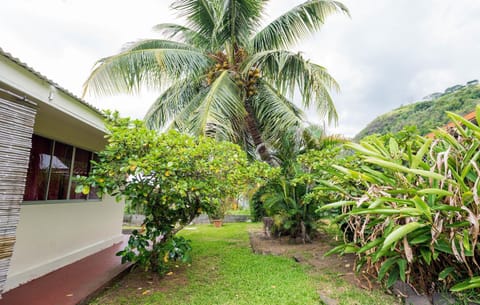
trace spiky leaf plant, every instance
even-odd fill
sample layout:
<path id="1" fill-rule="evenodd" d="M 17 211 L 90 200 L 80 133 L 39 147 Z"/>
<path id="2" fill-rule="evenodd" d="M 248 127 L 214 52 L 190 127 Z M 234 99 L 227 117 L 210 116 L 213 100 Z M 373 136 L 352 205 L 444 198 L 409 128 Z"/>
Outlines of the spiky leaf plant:
<path id="1" fill-rule="evenodd" d="M 448 113 L 457 128 L 453 131 L 437 130 L 433 139 L 414 136 L 400 141 L 393 136 L 381 138 L 373 137 L 358 144 L 348 144 L 365 163 L 357 171 L 337 166 L 340 173 L 353 181 L 361 182 L 366 190 L 362 196 L 352 197 L 350 201 L 329 204 L 320 209 L 349 205 L 349 212 L 344 215 L 354 232 L 353 241 L 338 247 L 331 252 L 353 252 L 357 254 L 357 266 L 375 274 L 389 286 L 399 279 L 411 283 L 420 290 L 428 292 L 440 288 L 450 288 L 454 291 L 479 288 L 480 267 L 478 262 L 480 257 L 479 235 L 480 203 L 479 193 L 480 183 L 480 127 L 453 113 Z M 480 107 L 476 108 L 480 115 Z"/>

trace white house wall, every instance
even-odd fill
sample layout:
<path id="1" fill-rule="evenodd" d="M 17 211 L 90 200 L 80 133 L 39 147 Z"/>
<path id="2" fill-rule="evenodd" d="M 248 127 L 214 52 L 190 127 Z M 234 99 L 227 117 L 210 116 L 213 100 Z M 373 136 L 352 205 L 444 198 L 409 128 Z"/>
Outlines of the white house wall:
<path id="1" fill-rule="evenodd" d="M 7 291 L 29 281 L 108 247 L 122 240 L 121 229 L 124 204 L 115 202 L 114 198 L 109 197 L 99 201 L 88 201 L 64 203 L 44 203 L 38 202 L 21 205 L 20 220 L 17 229 L 17 241 L 14 247 L 14 253 L 11 261 L 5 289 Z"/>
<path id="2" fill-rule="evenodd" d="M 16 233 L 16 240 L 4 292 L 108 247 L 122 240 L 121 229 L 123 217 L 123 204 L 115 202 L 114 198 L 108 197 L 101 200 L 43 202 L 39 201 L 23 203 L 20 209 L 20 218 Z M 0 49 L 0 88 L 36 103 L 37 114 L 35 118 L 34 133 L 41 136 L 90 151 L 98 151 L 103 149 L 106 143 L 104 138 L 105 132 L 102 115 L 97 111 L 65 90 Z"/>

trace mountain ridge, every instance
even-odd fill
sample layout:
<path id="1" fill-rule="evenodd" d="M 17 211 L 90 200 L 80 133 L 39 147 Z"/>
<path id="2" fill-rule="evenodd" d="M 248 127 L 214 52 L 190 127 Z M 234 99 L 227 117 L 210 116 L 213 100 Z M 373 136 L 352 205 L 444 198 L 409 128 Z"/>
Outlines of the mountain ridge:
<path id="1" fill-rule="evenodd" d="M 441 127 L 448 123 L 449 119 L 445 112 L 448 111 L 464 115 L 474 110 L 476 105 L 480 103 L 480 86 L 476 80 L 467 82 L 466 86 L 458 85 L 447 88 L 444 93 L 434 93 L 426 97 L 422 101 L 403 106 L 381 115 L 373 120 L 354 137 L 354 141 L 358 141 L 367 135 L 376 134 L 384 134 L 390 132 L 396 132 L 407 126 L 416 126 L 422 136 L 427 134 L 437 127 Z"/>

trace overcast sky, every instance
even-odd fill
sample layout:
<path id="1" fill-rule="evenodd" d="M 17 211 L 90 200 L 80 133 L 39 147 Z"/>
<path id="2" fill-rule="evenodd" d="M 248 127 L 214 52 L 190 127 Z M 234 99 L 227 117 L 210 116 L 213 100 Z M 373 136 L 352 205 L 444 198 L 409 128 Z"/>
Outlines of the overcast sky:
<path id="1" fill-rule="evenodd" d="M 350 10 L 352 19 L 342 15 L 330 17 L 321 32 L 295 47 L 313 61 L 326 67 L 340 84 L 342 92 L 333 95 L 340 117 L 338 126 L 329 128 L 330 133 L 342 133 L 348 136 L 353 136 L 375 117 L 400 106 L 420 99 L 424 96 L 437 91 L 442 91 L 447 87 L 480 78 L 480 0 L 343 0 Z M 142 38 L 158 37 L 151 29 L 154 24 L 179 21 L 169 8 L 170 0 L 147 0 L 128 1 L 124 0 L 15 0 L 2 2 L 0 12 L 0 47 L 67 89 L 80 96 L 83 84 L 96 60 L 117 53 L 124 43 Z M 86 100 L 99 108 L 117 109 L 124 115 L 141 118 L 156 94 L 147 93 L 140 97 L 95 98 L 87 95 Z M 302 1 L 298 0 L 271 0 L 267 13 L 270 20 Z M 319 120 L 311 113 L 308 117 L 313 121 Z"/>

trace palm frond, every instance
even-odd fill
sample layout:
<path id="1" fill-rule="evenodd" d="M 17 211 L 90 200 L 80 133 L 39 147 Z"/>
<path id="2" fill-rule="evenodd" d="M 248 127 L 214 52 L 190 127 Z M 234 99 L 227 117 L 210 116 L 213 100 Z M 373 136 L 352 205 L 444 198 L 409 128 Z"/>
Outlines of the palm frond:
<path id="1" fill-rule="evenodd" d="M 242 124 L 245 116 L 245 110 L 240 98 L 240 93 L 237 86 L 231 78 L 228 71 L 223 71 L 214 81 L 209 88 L 201 103 L 192 116 L 191 125 L 197 134 L 201 134 L 211 136 L 218 138 L 219 135 L 225 139 L 231 139 L 234 135 L 233 131 L 235 127 Z"/>
<path id="2" fill-rule="evenodd" d="M 196 135 L 201 134 L 191 123 L 192 122 L 192 118 L 197 110 L 201 105 L 204 100 L 206 95 L 209 91 L 205 88 L 201 88 L 197 94 L 191 98 L 188 102 L 179 112 L 175 114 L 170 124 L 169 129 L 175 129 L 181 132 L 187 133 L 192 135 Z"/>
<path id="3" fill-rule="evenodd" d="M 204 48 L 209 46 L 209 38 L 194 30 L 186 26 L 181 25 L 172 23 L 163 23 L 157 25 L 153 27 L 154 30 L 159 32 L 165 35 L 167 39 L 175 39 L 178 41 L 198 47 Z"/>
<path id="4" fill-rule="evenodd" d="M 300 54 L 282 50 L 271 50 L 257 53 L 246 60 L 243 69 L 244 73 L 250 70 L 254 67 L 258 67 L 261 71 L 263 77 L 269 82 L 275 85 L 276 89 L 282 94 L 293 98 L 296 92 L 300 93 L 303 106 L 309 108 L 312 104 L 316 109 L 318 114 L 326 118 L 330 122 L 336 122 L 338 116 L 332 99 L 328 90 L 339 90 L 339 86 L 330 74 L 322 67 L 307 60 Z"/>
<path id="5" fill-rule="evenodd" d="M 347 142 L 346 138 L 340 135 L 326 135 L 325 131 L 323 127 L 315 124 L 306 126 L 302 131 L 303 144 L 305 149 L 315 149 L 319 150 L 328 147 L 337 146 Z"/>
<path id="6" fill-rule="evenodd" d="M 247 45 L 250 38 L 259 25 L 266 1 L 250 0 L 225 0 L 223 6 L 221 13 L 221 27 L 219 36 L 223 38 L 223 41 L 230 40 L 231 44 Z"/>
<path id="7" fill-rule="evenodd" d="M 234 143 L 235 143 L 241 146 L 245 152 L 246 152 L 250 159 L 255 160 L 257 156 L 256 149 L 256 148 L 245 124 L 244 124 L 237 126 L 237 129 L 234 129 L 235 135 Z"/>
<path id="8" fill-rule="evenodd" d="M 273 145 L 275 149 L 273 153 L 274 158 L 281 164 L 284 170 L 289 170 L 294 169 L 296 162 L 297 157 L 298 157 L 302 150 L 304 145 L 303 138 L 301 134 L 304 129 L 299 126 L 295 126 L 285 130 L 282 134 L 277 137 L 275 143 Z"/>
<path id="9" fill-rule="evenodd" d="M 259 82 L 258 92 L 252 100 L 252 106 L 255 112 L 255 115 L 260 125 L 260 128 L 265 141 L 271 143 L 278 138 L 287 130 L 291 128 L 300 126 L 304 119 L 303 111 L 296 106 L 283 95 L 274 87 L 266 82 Z"/>
<path id="10" fill-rule="evenodd" d="M 101 59 L 98 61 L 94 69 L 84 85 L 84 95 L 88 92 L 98 95 L 111 95 L 119 93 L 138 93 L 142 87 L 161 90 L 167 86 L 172 79 L 182 78 L 190 74 L 196 75 L 204 72 L 211 63 L 211 59 L 198 49 L 181 43 L 165 40 L 144 40 L 128 45 L 120 54 Z"/>
<path id="11" fill-rule="evenodd" d="M 349 15 L 348 9 L 340 2 L 328 0 L 312 0 L 301 4 L 290 10 L 273 21 L 255 35 L 252 39 L 253 48 L 256 52 L 274 49 L 286 49 L 297 43 L 302 39 L 318 31 L 325 22 L 326 17 L 334 13 L 341 12 Z"/>
<path id="12" fill-rule="evenodd" d="M 215 29 L 218 27 L 219 13 L 221 5 L 220 1 L 202 0 L 176 0 L 171 4 L 172 9 L 179 11 L 181 17 L 186 17 L 188 21 L 188 27 L 200 34 L 210 39 L 213 46 L 216 37 L 216 33 Z"/>
<path id="13" fill-rule="evenodd" d="M 343 135 L 337 134 L 332 134 L 334 135 L 329 135 L 324 137 L 322 141 L 323 141 L 323 146 L 321 147 L 331 147 L 340 145 L 348 142 L 348 141 Z"/>
<path id="14" fill-rule="evenodd" d="M 203 75 L 196 77 L 189 77 L 180 79 L 175 82 L 159 96 L 149 109 L 146 114 L 144 119 L 148 128 L 155 129 L 160 129 L 166 126 L 169 122 L 175 118 L 175 116 L 187 107 L 201 91 L 201 83 L 204 79 Z"/>

